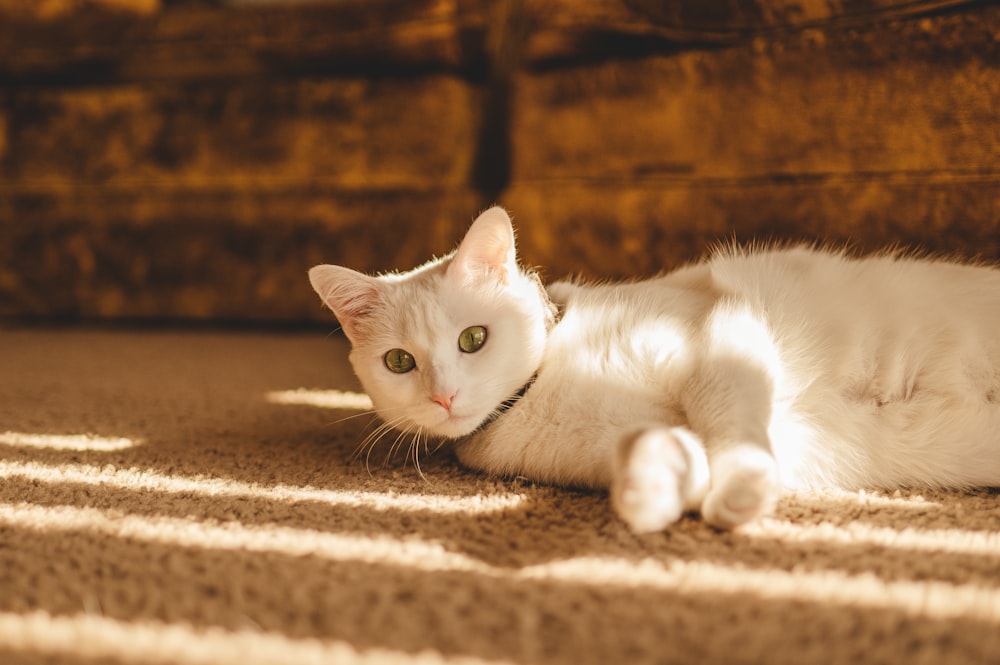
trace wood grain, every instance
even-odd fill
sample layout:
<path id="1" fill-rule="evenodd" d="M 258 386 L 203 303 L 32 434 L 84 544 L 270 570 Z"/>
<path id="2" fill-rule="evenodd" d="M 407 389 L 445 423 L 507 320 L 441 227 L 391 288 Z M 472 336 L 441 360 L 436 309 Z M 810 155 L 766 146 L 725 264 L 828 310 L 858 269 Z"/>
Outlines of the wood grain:
<path id="1" fill-rule="evenodd" d="M 597 279 L 651 276 L 701 258 L 715 246 L 735 241 L 743 244 L 799 242 L 847 247 L 856 252 L 870 252 L 893 246 L 936 254 L 995 262 L 1000 255 L 1000 189 L 995 178 L 971 178 L 961 181 L 932 182 L 923 180 L 888 182 L 871 181 L 758 183 L 755 187 L 739 181 L 694 187 L 684 183 L 646 179 L 629 183 L 565 182 L 536 182 L 512 185 L 503 201 L 514 212 L 523 259 L 530 264 L 542 266 L 551 279 L 574 275 Z"/>
<path id="2" fill-rule="evenodd" d="M 982 4 L 968 0 L 744 0 L 738 3 L 727 0 L 605 0 L 583 3 L 572 0 L 525 0 L 523 7 L 524 43 L 524 60 L 534 67 L 571 66 L 575 64 L 700 48 L 717 48 L 731 46 L 759 37 L 769 39 L 811 29 L 827 30 L 869 26 L 958 10 Z"/>
<path id="3" fill-rule="evenodd" d="M 36 85 L 41 81 L 64 84 L 231 79 L 235 77 L 326 75 L 402 75 L 429 72 L 475 75 L 483 66 L 482 44 L 483 18 L 478 3 L 465 0 L 338 0 L 334 2 L 256 2 L 250 3 L 197 1 L 165 4 L 144 2 L 72 3 L 42 17 L 13 3 L 0 4 L 0 82 Z"/>
<path id="4" fill-rule="evenodd" d="M 122 86 L 76 89 L 22 89 L 6 93 L 0 113 L 8 132 L 1 156 L 6 186 L 31 191 L 58 191 L 80 186 L 115 188 L 285 188 L 314 183 L 376 188 L 454 185 L 467 181 L 477 127 L 478 101 L 474 89 L 451 77 L 438 76 L 399 80 L 337 79 L 190 85 Z"/>
<path id="5" fill-rule="evenodd" d="M 342 190 L 319 187 L 305 190 L 243 191 L 202 189 L 177 196 L 166 192 L 77 190 L 70 195 L 0 197 L 0 217 L 19 220 L 19 224 L 0 224 L 0 318 L 66 321 L 123 320 L 157 322 L 184 320 L 264 322 L 333 322 L 309 286 L 305 270 L 321 262 L 340 263 L 371 272 L 407 268 L 427 260 L 429 251 L 447 252 L 468 222 L 476 203 L 469 190 Z"/>
<path id="6" fill-rule="evenodd" d="M 597 277 L 649 274 L 697 257 L 718 240 L 763 238 L 850 242 L 862 250 L 897 243 L 1000 260 L 997 211 L 1000 207 L 1000 127 L 995 120 L 1000 101 L 1000 8 L 985 6 L 973 10 L 903 22 L 778 33 L 722 49 L 693 49 L 675 54 L 525 70 L 516 78 L 517 112 L 512 121 L 512 178 L 503 201 L 529 223 L 555 229 L 524 231 L 535 260 L 559 273 L 576 271 Z"/>

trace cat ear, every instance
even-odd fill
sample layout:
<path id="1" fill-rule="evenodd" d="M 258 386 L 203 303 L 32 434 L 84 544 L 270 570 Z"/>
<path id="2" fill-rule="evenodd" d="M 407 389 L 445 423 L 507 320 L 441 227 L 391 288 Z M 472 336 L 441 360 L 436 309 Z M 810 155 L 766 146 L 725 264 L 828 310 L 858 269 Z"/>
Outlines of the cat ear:
<path id="1" fill-rule="evenodd" d="M 501 208 L 495 206 L 485 211 L 475 220 L 462 241 L 448 269 L 448 275 L 454 275 L 464 281 L 468 278 L 491 273 L 495 274 L 505 284 L 510 273 L 517 270 L 516 250 L 513 227 L 509 215 Z"/>
<path id="2" fill-rule="evenodd" d="M 375 309 L 380 301 L 380 284 L 377 279 L 344 267 L 331 265 L 318 265 L 309 270 L 309 278 L 312 286 L 323 301 L 333 312 L 350 340 L 354 343 L 359 323 Z"/>

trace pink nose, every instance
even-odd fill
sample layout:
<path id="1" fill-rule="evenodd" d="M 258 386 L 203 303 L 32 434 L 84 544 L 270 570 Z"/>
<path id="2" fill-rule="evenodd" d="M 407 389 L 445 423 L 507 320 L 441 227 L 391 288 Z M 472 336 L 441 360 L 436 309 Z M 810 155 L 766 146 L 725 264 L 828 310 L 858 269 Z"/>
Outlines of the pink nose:
<path id="1" fill-rule="evenodd" d="M 431 400 L 449 411 L 450 411 L 455 395 L 453 391 L 452 393 L 444 393 L 434 394 L 431 396 Z"/>

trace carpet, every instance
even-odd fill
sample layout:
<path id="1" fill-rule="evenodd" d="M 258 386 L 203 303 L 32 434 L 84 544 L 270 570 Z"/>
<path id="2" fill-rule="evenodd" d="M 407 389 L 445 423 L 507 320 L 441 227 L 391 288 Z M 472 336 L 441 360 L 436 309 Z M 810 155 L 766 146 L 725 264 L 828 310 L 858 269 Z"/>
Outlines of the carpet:
<path id="1" fill-rule="evenodd" d="M 1000 495 L 996 491 L 803 494 L 784 498 L 773 517 L 735 532 L 719 532 L 689 517 L 665 533 L 634 536 L 613 515 L 603 494 L 537 485 L 521 478 L 491 479 L 462 469 L 446 448 L 419 457 L 419 472 L 404 443 L 387 436 L 368 456 L 354 454 L 373 424 L 347 362 L 343 338 L 307 332 L 127 331 L 11 328 L 0 331 L 0 663 L 157 663 L 250 665 L 257 663 L 518 663 L 1000 663 Z"/>

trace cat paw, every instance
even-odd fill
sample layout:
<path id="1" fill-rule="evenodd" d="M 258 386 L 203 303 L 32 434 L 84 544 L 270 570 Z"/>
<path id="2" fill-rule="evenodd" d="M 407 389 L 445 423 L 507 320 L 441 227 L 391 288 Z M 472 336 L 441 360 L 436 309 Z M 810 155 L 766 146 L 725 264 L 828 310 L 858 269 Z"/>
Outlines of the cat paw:
<path id="1" fill-rule="evenodd" d="M 620 443 L 615 457 L 614 472 L 610 495 L 613 508 L 635 533 L 642 533 L 660 531 L 680 518 L 685 508 L 684 492 L 689 463 L 682 443 L 671 430 L 654 427 L 626 437 Z"/>
<path id="2" fill-rule="evenodd" d="M 779 492 L 776 463 L 772 455 L 756 446 L 744 445 L 722 451 L 711 458 L 711 486 L 702 505 L 701 514 L 706 522 L 720 528 L 732 529 L 771 512 L 776 504 Z"/>

